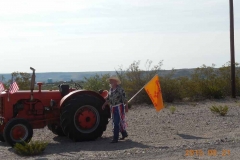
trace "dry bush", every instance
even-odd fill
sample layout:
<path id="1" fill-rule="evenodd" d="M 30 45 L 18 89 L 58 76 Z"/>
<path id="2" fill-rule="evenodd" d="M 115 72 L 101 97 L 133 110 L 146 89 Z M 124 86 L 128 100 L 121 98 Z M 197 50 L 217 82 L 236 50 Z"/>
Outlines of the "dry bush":
<path id="1" fill-rule="evenodd" d="M 196 100 L 209 99 L 213 98 L 218 99 L 226 97 L 231 95 L 231 88 L 230 84 L 231 80 L 230 71 L 230 63 L 226 63 L 226 64 L 219 68 L 215 68 L 214 64 L 210 66 L 203 65 L 197 68 L 190 72 L 186 75 L 177 75 L 175 69 L 170 72 L 165 72 L 168 74 L 160 74 L 162 64 L 161 60 L 157 65 L 153 65 L 152 61 L 147 60 L 145 64 L 145 69 L 140 69 L 140 61 L 134 61 L 128 68 L 124 69 L 121 66 L 116 72 L 122 83 L 121 85 L 125 90 L 128 98 L 130 98 L 150 80 L 154 75 L 158 74 L 160 78 L 160 82 L 163 99 L 166 102 L 172 102 L 177 100 L 181 100 L 185 98 L 192 100 Z M 84 88 L 87 89 L 97 91 L 100 89 L 108 89 L 109 86 L 106 80 L 109 76 L 108 74 L 104 75 L 96 75 L 92 77 L 85 79 Z M 141 91 L 137 97 L 133 99 L 132 103 L 146 103 L 150 105 L 151 101 L 146 92 Z M 237 96 L 240 96 L 240 68 L 238 63 L 236 63 L 236 86 Z"/>
<path id="2" fill-rule="evenodd" d="M 169 109 L 172 115 L 173 114 L 174 114 L 176 110 L 176 107 L 175 106 L 171 106 Z"/>
<path id="3" fill-rule="evenodd" d="M 216 106 L 212 105 L 214 106 L 210 107 L 211 112 L 216 113 L 222 116 L 225 116 L 227 113 L 229 108 L 227 107 L 229 106 L 223 106 L 225 107 L 221 106 Z"/>
<path id="4" fill-rule="evenodd" d="M 15 152 L 20 155 L 27 156 L 37 155 L 42 153 L 44 151 L 48 144 L 48 142 L 42 141 L 30 141 L 30 143 L 27 143 L 23 141 L 22 143 L 16 143 L 14 147 Z"/>

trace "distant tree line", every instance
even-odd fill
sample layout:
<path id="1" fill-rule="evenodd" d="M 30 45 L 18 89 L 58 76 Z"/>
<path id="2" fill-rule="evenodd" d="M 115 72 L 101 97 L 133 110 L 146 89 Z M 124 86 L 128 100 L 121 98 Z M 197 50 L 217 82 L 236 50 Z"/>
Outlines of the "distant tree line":
<path id="1" fill-rule="evenodd" d="M 162 65 L 162 61 L 154 65 L 150 59 L 145 62 L 145 69 L 140 69 L 140 61 L 135 61 L 131 64 L 125 70 L 122 66 L 116 70 L 115 74 L 118 75 L 122 83 L 122 86 L 125 90 L 129 99 L 150 80 L 154 75 L 159 74 L 162 94 L 165 102 L 172 102 L 176 100 L 188 99 L 191 100 L 199 100 L 208 98 L 209 99 L 213 98 L 218 99 L 226 97 L 231 95 L 231 85 L 230 64 L 229 62 L 225 64 L 219 68 L 215 68 L 214 64 L 210 66 L 203 65 L 197 68 L 193 72 L 190 76 L 180 76 L 176 77 L 174 69 L 163 77 L 160 73 Z M 111 75 L 107 74 L 97 74 L 88 78 L 84 77 L 84 81 L 80 81 L 74 82 L 72 80 L 66 83 L 70 84 L 74 89 L 76 83 L 80 84 L 84 89 L 96 91 L 97 92 L 101 89 L 109 89 L 109 85 L 106 79 Z M 20 90 L 30 90 L 30 84 L 31 74 L 22 72 L 14 72 L 12 73 L 14 80 L 18 83 Z M 150 103 L 150 100 L 147 94 L 143 91 L 132 101 L 135 103 Z M 236 86 L 237 96 L 240 96 L 240 70 L 239 63 L 236 63 Z M 42 89 L 51 90 L 58 90 L 58 85 L 63 82 L 55 82 L 55 83 L 43 85 Z M 8 80 L 5 84 L 7 89 L 12 80 Z M 5 77 L 1 76 L 1 81 L 5 81 Z M 35 89 L 39 88 L 36 85 Z"/>
<path id="2" fill-rule="evenodd" d="M 230 64 L 229 62 L 225 64 L 219 68 L 215 68 L 214 63 L 210 66 L 203 65 L 195 69 L 190 76 L 182 76 L 176 77 L 174 68 L 168 75 L 161 76 L 159 73 L 162 65 L 162 61 L 155 65 L 152 64 L 153 61 L 147 60 L 145 64 L 145 70 L 140 69 L 140 61 L 134 61 L 128 68 L 124 69 L 121 67 L 116 71 L 116 75 L 118 75 L 122 82 L 122 86 L 126 91 L 129 99 L 150 80 L 155 74 L 159 74 L 160 78 L 161 89 L 164 101 L 167 102 L 172 102 L 176 100 L 180 100 L 187 99 L 192 100 L 213 99 L 211 98 L 220 99 L 231 95 L 231 85 Z M 106 80 L 109 75 L 96 75 L 89 78 L 85 78 L 84 88 L 91 90 L 108 89 L 108 83 Z M 134 100 L 133 102 L 138 103 L 150 103 L 150 99 L 143 90 Z M 240 96 L 240 70 L 239 63 L 236 63 L 236 86 L 237 96 Z"/>

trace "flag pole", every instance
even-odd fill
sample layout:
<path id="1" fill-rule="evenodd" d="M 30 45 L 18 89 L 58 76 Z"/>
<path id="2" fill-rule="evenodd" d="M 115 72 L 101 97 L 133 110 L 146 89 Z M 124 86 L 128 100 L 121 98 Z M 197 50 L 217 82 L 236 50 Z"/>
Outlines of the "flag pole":
<path id="1" fill-rule="evenodd" d="M 131 100 L 132 102 L 132 98 L 133 100 L 144 88 L 157 74 L 152 78 L 150 78 L 152 79 L 148 81 L 141 89 L 128 100 L 128 104 Z"/>
<path id="2" fill-rule="evenodd" d="M 133 94 L 133 98 L 132 96 L 128 101 L 128 103 L 133 99 L 144 89 L 145 85 L 134 95 Z"/>

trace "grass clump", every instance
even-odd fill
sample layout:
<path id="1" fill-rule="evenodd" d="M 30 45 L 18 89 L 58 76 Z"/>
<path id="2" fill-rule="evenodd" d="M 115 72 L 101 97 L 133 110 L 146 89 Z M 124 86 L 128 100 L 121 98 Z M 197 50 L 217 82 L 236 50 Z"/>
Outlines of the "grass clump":
<path id="1" fill-rule="evenodd" d="M 20 143 L 16 143 L 14 147 L 15 152 L 20 155 L 27 156 L 31 156 L 40 154 L 44 151 L 48 144 L 48 142 L 42 141 L 32 141 L 29 143 L 27 143 L 23 141 L 23 142 Z"/>
<path id="2" fill-rule="evenodd" d="M 218 106 L 212 105 L 214 106 L 210 107 L 211 112 L 216 113 L 222 116 L 225 116 L 227 113 L 229 108 L 227 108 L 229 107 L 225 105 L 224 107 L 222 106 Z"/>
<path id="3" fill-rule="evenodd" d="M 175 113 L 176 109 L 176 107 L 175 106 L 171 106 L 170 109 L 170 111 L 173 115 Z"/>

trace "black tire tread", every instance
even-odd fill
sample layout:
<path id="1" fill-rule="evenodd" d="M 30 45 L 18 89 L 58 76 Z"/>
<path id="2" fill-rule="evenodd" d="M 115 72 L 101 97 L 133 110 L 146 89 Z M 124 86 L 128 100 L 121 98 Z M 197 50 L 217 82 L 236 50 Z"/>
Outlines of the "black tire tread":
<path id="1" fill-rule="evenodd" d="M 10 132 L 12 127 L 17 124 L 21 124 L 25 125 L 28 130 L 28 136 L 24 141 L 28 143 L 31 139 L 33 135 L 33 130 L 31 125 L 27 120 L 20 118 L 14 118 L 12 119 L 8 122 L 4 128 L 3 132 L 3 136 L 5 140 L 9 145 L 13 146 L 17 143 L 16 142 L 12 140 L 10 136 Z"/>
<path id="2" fill-rule="evenodd" d="M 60 120 L 63 131 L 68 137 L 74 141 L 85 141 L 94 140 L 101 136 L 105 130 L 108 122 L 108 117 L 105 110 L 104 112 L 101 108 L 101 107 L 104 102 L 105 101 L 102 101 L 98 98 L 94 96 L 90 95 L 77 95 L 79 96 L 74 96 L 74 98 L 69 100 L 63 107 L 62 105 L 61 111 Z M 84 105 L 90 105 L 94 107 L 99 112 L 100 120 L 99 126 L 91 133 L 82 133 L 76 129 L 76 128 L 73 123 L 73 118 L 76 111 L 79 107 L 83 106 Z"/>

